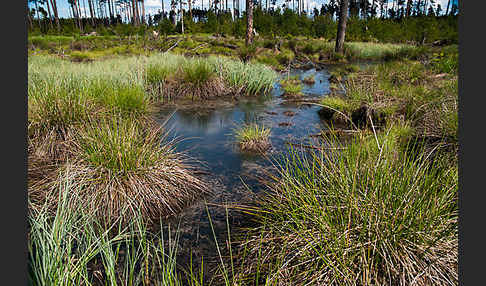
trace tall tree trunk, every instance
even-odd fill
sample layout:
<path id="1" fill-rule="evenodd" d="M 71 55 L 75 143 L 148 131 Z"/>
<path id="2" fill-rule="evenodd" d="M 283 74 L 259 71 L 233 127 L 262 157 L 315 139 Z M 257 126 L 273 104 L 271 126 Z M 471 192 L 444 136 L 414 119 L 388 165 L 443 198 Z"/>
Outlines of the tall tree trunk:
<path id="1" fill-rule="evenodd" d="M 161 19 L 164 19 L 165 17 L 164 2 L 164 0 L 161 0 L 162 10 L 162 15 Z"/>
<path id="2" fill-rule="evenodd" d="M 94 14 L 93 9 L 92 0 L 88 0 L 88 7 L 89 9 L 91 22 L 94 27 Z"/>
<path id="3" fill-rule="evenodd" d="M 182 4 L 183 4 L 182 2 L 184 1 L 180 0 L 179 0 L 180 6 L 180 13 L 181 21 L 180 19 L 181 23 L 181 31 L 183 35 L 184 33 L 184 21 L 183 8 Z"/>
<path id="4" fill-rule="evenodd" d="M 74 1 L 76 2 L 78 16 L 78 20 L 81 33 L 82 31 L 83 33 L 83 25 L 82 20 L 80 16 L 81 14 L 81 10 L 79 0 Z"/>
<path id="5" fill-rule="evenodd" d="M 108 4 L 107 2 L 109 14 L 109 19 L 108 23 L 110 24 L 111 22 L 112 16 L 113 18 L 113 13 L 111 5 L 111 0 L 108 0 Z"/>
<path id="6" fill-rule="evenodd" d="M 189 14 L 190 21 L 193 21 L 192 10 L 192 0 L 188 0 L 188 4 Z"/>
<path id="7" fill-rule="evenodd" d="M 32 18 L 31 15 L 31 11 L 28 5 L 27 6 L 27 18 L 29 26 L 32 31 L 33 28 Z"/>
<path id="8" fill-rule="evenodd" d="M 445 15 L 447 16 L 449 13 L 449 9 L 451 0 L 448 0 L 447 8 L 446 11 Z"/>
<path id="9" fill-rule="evenodd" d="M 138 13 L 137 8 L 138 8 L 137 4 L 137 0 L 132 0 L 132 20 L 134 25 L 137 26 L 138 26 Z"/>
<path id="10" fill-rule="evenodd" d="M 406 16 L 409 17 L 411 13 L 409 12 L 411 12 L 411 8 L 412 6 L 413 0 L 409 0 L 407 1 L 406 12 Z"/>
<path id="11" fill-rule="evenodd" d="M 50 0 L 56 24 L 58 31 L 59 33 L 61 29 L 58 15 L 58 12 L 56 0 Z"/>
<path id="12" fill-rule="evenodd" d="M 245 42 L 247 46 L 253 43 L 253 0 L 246 0 L 247 14 L 247 25 L 246 42 Z"/>
<path id="13" fill-rule="evenodd" d="M 176 5 L 175 0 L 171 0 L 171 9 L 173 12 L 173 26 L 175 27 L 177 23 L 176 20 Z"/>
<path id="14" fill-rule="evenodd" d="M 143 24 L 147 23 L 145 21 L 145 11 L 144 0 L 142 0 L 142 20 Z"/>
<path id="15" fill-rule="evenodd" d="M 349 4 L 349 0 L 341 0 L 340 4 L 339 17 L 338 28 L 336 40 L 335 52 L 339 53 L 343 53 L 343 51 L 345 36 L 346 27 L 348 10 Z"/>
<path id="16" fill-rule="evenodd" d="M 137 22 L 139 26 L 141 23 L 141 17 L 140 13 L 141 15 L 140 11 L 139 0 L 136 0 L 135 2 L 136 8 L 136 12 Z"/>
<path id="17" fill-rule="evenodd" d="M 44 2 L 46 3 L 48 11 L 49 21 L 49 25 L 51 29 L 53 28 L 52 23 L 52 18 L 50 6 L 49 1 Z"/>

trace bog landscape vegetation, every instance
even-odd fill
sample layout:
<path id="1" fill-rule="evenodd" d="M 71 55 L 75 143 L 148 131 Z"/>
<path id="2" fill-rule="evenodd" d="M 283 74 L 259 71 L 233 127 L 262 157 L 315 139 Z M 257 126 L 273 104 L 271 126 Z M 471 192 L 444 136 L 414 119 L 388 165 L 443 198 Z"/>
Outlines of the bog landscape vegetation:
<path id="1" fill-rule="evenodd" d="M 28 28 L 28 278 L 32 285 L 458 285 L 458 68 L 457 1 L 411 0 L 250 1 L 225 1 L 61 0 L 29 0 L 26 19 Z"/>

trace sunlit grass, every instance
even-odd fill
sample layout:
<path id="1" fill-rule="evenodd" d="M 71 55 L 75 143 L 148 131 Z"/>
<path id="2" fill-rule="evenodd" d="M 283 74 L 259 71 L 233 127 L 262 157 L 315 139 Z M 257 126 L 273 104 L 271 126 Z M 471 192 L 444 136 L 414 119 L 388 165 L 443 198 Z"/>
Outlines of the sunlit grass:
<path id="1" fill-rule="evenodd" d="M 408 285 L 419 275 L 424 283 L 438 284 L 457 283 L 457 187 L 458 169 L 445 157 L 437 156 L 431 161 L 428 153 L 418 150 L 415 156 L 398 151 L 395 134 L 408 133 L 406 127 L 376 137 L 372 135 L 352 142 L 342 150 L 333 148 L 307 152 L 292 150 L 279 166 L 279 175 L 268 186 L 271 190 L 259 201 L 257 209 L 253 209 L 260 224 L 259 228 L 254 228 L 241 250 L 246 256 L 243 260 L 244 270 L 240 271 L 252 278 L 259 271 L 260 277 L 274 286 L 284 281 L 293 281 L 293 285 L 324 284 L 387 284 Z M 434 268 L 428 267 L 430 261 L 434 261 Z M 339 143 L 325 146 L 340 147 Z"/>
<path id="2" fill-rule="evenodd" d="M 269 137 L 271 132 L 270 128 L 254 123 L 249 123 L 251 124 L 246 124 L 239 128 L 233 130 L 235 134 L 235 138 L 239 145 L 242 150 L 255 151 L 264 151 L 270 147 Z"/>

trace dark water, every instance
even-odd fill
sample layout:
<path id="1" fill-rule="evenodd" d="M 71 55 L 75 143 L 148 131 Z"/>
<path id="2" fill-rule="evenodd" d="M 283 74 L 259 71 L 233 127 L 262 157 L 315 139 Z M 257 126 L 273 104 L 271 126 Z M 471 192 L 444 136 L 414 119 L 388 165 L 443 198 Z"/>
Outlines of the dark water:
<path id="1" fill-rule="evenodd" d="M 183 152 L 192 158 L 193 164 L 200 166 L 210 173 L 202 178 L 211 183 L 214 194 L 206 199 L 218 242 L 223 243 L 225 238 L 224 233 L 226 229 L 226 212 L 224 207 L 216 206 L 228 203 L 244 205 L 250 203 L 261 188 L 256 178 L 272 168 L 271 159 L 279 158 L 288 148 L 287 142 L 299 143 L 310 140 L 309 135 L 318 133 L 320 129 L 327 127 L 319 117 L 317 111 L 321 108 L 308 103 L 304 104 L 285 100 L 280 85 L 277 80 L 271 93 L 266 97 L 243 98 L 237 100 L 220 99 L 202 103 L 180 104 L 163 108 L 159 115 L 161 122 L 169 117 L 166 127 L 170 129 L 169 138 L 183 138 L 176 146 L 176 150 Z M 201 201 L 188 208 L 180 217 L 180 243 L 184 252 L 192 252 L 194 259 L 207 258 L 215 254 L 214 239 L 209 222 L 205 202 Z M 233 129 L 248 122 L 257 122 L 271 128 L 271 150 L 265 155 L 245 154 L 239 151 L 234 139 Z M 330 75 L 328 71 L 311 69 L 306 71 L 296 70 L 280 75 L 280 78 L 294 75 L 298 75 L 301 79 L 311 74 L 315 74 L 315 84 L 303 84 L 303 100 L 316 100 L 330 92 L 328 79 Z M 245 224 L 245 218 L 230 210 L 230 226 Z"/>

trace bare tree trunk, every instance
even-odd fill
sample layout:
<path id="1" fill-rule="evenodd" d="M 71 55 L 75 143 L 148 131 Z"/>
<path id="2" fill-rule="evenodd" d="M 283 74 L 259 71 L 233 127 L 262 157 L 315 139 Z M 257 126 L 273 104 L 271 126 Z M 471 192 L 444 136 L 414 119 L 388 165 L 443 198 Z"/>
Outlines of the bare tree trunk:
<path id="1" fill-rule="evenodd" d="M 58 31 L 59 33 L 60 31 L 60 24 L 58 14 L 58 12 L 56 0 L 50 0 L 56 24 Z"/>
<path id="2" fill-rule="evenodd" d="M 349 0 L 341 0 L 340 6 L 339 17 L 337 36 L 336 41 L 335 52 L 339 53 L 343 53 L 343 51 L 345 36 L 346 27 L 348 10 Z"/>
<path id="3" fill-rule="evenodd" d="M 94 19 L 94 10 L 93 12 L 94 8 L 93 5 L 92 0 L 88 0 L 88 5 L 90 13 L 91 21 L 92 25 L 95 26 Z"/>
<path id="4" fill-rule="evenodd" d="M 189 14 L 190 20 L 193 21 L 192 12 L 192 0 L 188 0 L 188 4 Z"/>
<path id="5" fill-rule="evenodd" d="M 137 26 L 138 26 L 138 11 L 137 11 L 138 9 L 137 0 L 132 0 L 132 20 L 134 25 Z"/>
<path id="6" fill-rule="evenodd" d="M 30 11 L 30 9 L 27 5 L 27 18 L 29 26 L 32 31 L 33 28 L 32 19 Z"/>
<path id="7" fill-rule="evenodd" d="M 409 17 L 411 13 L 410 14 L 411 10 L 412 2 L 414 0 L 408 0 L 407 3 L 406 12 L 406 16 Z"/>
<path id="8" fill-rule="evenodd" d="M 112 16 L 113 18 L 113 13 L 111 5 L 111 0 L 108 0 L 107 6 L 108 4 L 109 19 L 108 24 L 112 23 L 111 22 Z"/>
<path id="9" fill-rule="evenodd" d="M 75 1 L 77 8 L 78 20 L 81 33 L 82 31 L 83 33 L 83 27 L 82 20 L 80 16 L 81 14 L 81 10 L 79 0 L 77 0 Z"/>
<path id="10" fill-rule="evenodd" d="M 162 10 L 162 15 L 161 19 L 164 19 L 165 17 L 164 2 L 164 0 L 161 0 Z"/>
<path id="11" fill-rule="evenodd" d="M 253 43 L 253 0 L 246 0 L 247 14 L 247 25 L 246 42 L 246 46 L 247 46 Z"/>
<path id="12" fill-rule="evenodd" d="M 184 20 L 183 15 L 184 17 L 183 13 L 182 0 L 179 0 L 180 5 L 180 9 L 181 23 L 181 31 L 183 35 L 184 33 Z"/>
<path id="13" fill-rule="evenodd" d="M 141 12 L 140 11 L 139 0 L 136 0 L 135 2 L 136 8 L 136 12 L 137 22 L 139 26 L 141 23 L 141 14 L 140 16 Z"/>
<path id="14" fill-rule="evenodd" d="M 177 23 L 176 20 L 176 5 L 175 0 L 172 0 L 171 3 L 171 9 L 173 12 L 173 24 L 175 27 Z"/>
<path id="15" fill-rule="evenodd" d="M 49 25 L 51 29 L 53 28 L 52 23 L 52 18 L 50 6 L 49 1 L 44 2 L 46 3 L 48 11 L 49 19 Z"/>
<path id="16" fill-rule="evenodd" d="M 143 24 L 147 23 L 145 21 L 145 11 L 144 0 L 142 0 L 142 20 Z"/>
<path id="17" fill-rule="evenodd" d="M 449 11 L 450 3 L 452 1 L 448 0 L 448 1 L 446 12 L 445 16 L 446 14 L 446 16 L 449 15 Z"/>

